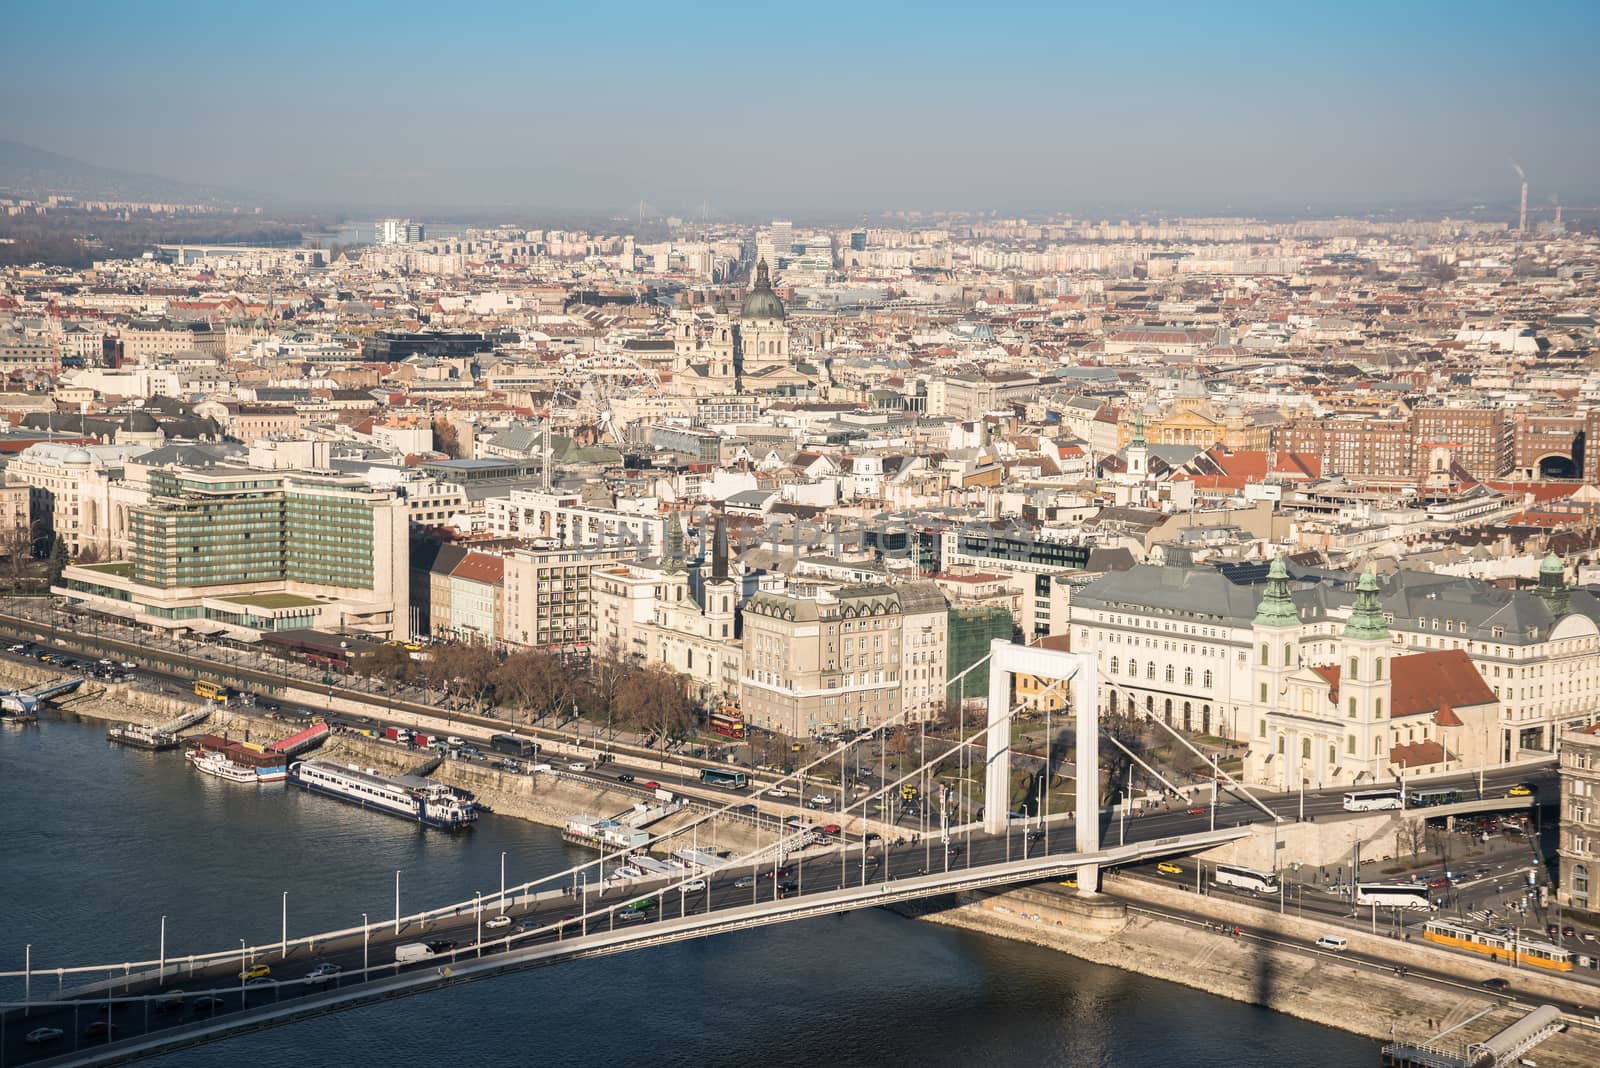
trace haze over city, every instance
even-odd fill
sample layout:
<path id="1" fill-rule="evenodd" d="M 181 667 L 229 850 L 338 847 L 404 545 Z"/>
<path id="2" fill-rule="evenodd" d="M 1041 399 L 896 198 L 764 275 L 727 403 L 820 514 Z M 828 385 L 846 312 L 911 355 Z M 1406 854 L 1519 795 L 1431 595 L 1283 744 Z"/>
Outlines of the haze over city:
<path id="1" fill-rule="evenodd" d="M 277 206 L 616 210 L 642 199 L 668 210 L 840 215 L 887 208 L 1174 213 L 1454 207 L 1515 197 L 1508 160 L 1516 158 L 1533 177 L 1535 201 L 1580 203 L 1600 193 L 1600 146 L 1591 127 L 1600 89 L 1586 71 L 1600 24 L 1600 8 L 1588 3 L 1354 3 L 1331 5 L 1149 5 L 775 4 L 607 5 L 604 18 L 582 5 L 481 4 L 444 14 L 435 3 L 286 4 L 263 10 L 208 4 L 27 4 L 10 12 L 13 51 L 0 75 L 7 108 L 0 136 L 97 164 L 236 189 Z"/>
<path id="2" fill-rule="evenodd" d="M 0 139 L 0 931 L 0 1068 L 237 1068 L 240 1064 L 940 1068 L 1595 1068 L 1600 1062 L 1600 116 L 1595 3 L 712 4 L 290 3 L 37 3 L 8 10 Z"/>

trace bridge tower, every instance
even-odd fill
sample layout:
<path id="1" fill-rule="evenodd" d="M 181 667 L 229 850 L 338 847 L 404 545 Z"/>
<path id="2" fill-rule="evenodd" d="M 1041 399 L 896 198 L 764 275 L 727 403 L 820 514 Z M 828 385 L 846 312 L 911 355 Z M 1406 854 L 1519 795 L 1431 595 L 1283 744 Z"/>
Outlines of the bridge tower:
<path id="1" fill-rule="evenodd" d="M 1076 846 L 1079 853 L 1094 853 L 1100 848 L 1098 801 L 1098 750 L 1099 728 L 1097 662 L 1094 655 L 1019 645 L 997 638 L 991 642 L 985 782 L 984 828 L 987 833 L 1005 834 L 1010 812 L 1010 747 L 1013 677 L 1021 673 L 1042 680 L 1066 680 L 1068 705 L 1076 716 Z M 1082 893 L 1093 893 L 1098 885 L 1098 864 L 1086 864 L 1078 869 L 1078 884 Z"/>

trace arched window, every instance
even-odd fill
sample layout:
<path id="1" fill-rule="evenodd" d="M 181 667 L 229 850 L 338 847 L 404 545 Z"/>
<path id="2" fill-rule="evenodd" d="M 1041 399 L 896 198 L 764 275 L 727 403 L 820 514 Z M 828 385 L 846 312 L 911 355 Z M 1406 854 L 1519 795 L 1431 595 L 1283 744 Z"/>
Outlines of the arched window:
<path id="1" fill-rule="evenodd" d="M 1349 662 L 1348 677 L 1349 681 L 1357 681 L 1359 677 L 1358 667 L 1359 661 L 1357 657 L 1352 657 Z"/>
<path id="2" fill-rule="evenodd" d="M 1170 726 L 1172 722 L 1173 703 L 1170 698 L 1165 700 L 1164 714 L 1166 723 Z"/>
<path id="3" fill-rule="evenodd" d="M 1186 667 L 1184 671 L 1184 685 L 1187 687 L 1193 685 L 1194 675 L 1192 668 L 1188 668 Z"/>
<path id="4" fill-rule="evenodd" d="M 1302 760 L 1311 760 L 1311 738 L 1302 738 Z"/>
<path id="5" fill-rule="evenodd" d="M 1384 669 L 1384 660 L 1381 656 L 1375 659 L 1375 680 L 1382 681 Z"/>
<path id="6" fill-rule="evenodd" d="M 1130 658 L 1128 665 L 1128 673 L 1130 677 L 1137 678 L 1139 670 L 1137 659 Z"/>
<path id="7" fill-rule="evenodd" d="M 1202 679 L 1202 684 L 1204 688 L 1209 689 L 1213 686 L 1213 672 L 1207 669 L 1203 674 Z"/>
<path id="8" fill-rule="evenodd" d="M 1175 676 L 1175 671 L 1173 665 L 1169 664 L 1165 666 L 1164 674 L 1164 678 L 1167 683 L 1173 683 Z"/>
<path id="9" fill-rule="evenodd" d="M 1269 666 L 1269 645 L 1263 642 L 1260 647 L 1260 664 L 1263 666 Z"/>
<path id="10" fill-rule="evenodd" d="M 1294 665 L 1293 652 L 1293 648 L 1292 643 L 1286 642 L 1283 649 L 1283 665 L 1287 667 Z"/>
<path id="11" fill-rule="evenodd" d="M 1156 666 L 1153 660 L 1146 665 L 1146 679 L 1153 681 L 1156 677 Z"/>

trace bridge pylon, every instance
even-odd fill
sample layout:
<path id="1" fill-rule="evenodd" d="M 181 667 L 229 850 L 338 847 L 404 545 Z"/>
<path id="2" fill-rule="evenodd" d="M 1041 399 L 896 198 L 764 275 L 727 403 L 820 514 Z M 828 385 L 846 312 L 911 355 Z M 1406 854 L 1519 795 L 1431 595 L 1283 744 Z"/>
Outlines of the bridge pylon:
<path id="1" fill-rule="evenodd" d="M 1011 697 L 1013 677 L 1022 673 L 1042 680 L 1066 680 L 1070 707 L 1076 717 L 1076 787 L 1075 810 L 1076 846 L 1079 853 L 1092 854 L 1100 849 L 1098 811 L 1098 749 L 1099 735 L 1097 661 L 1093 655 L 1020 645 L 996 638 L 991 644 L 988 705 L 987 762 L 985 780 L 984 825 L 986 833 L 1005 834 L 1010 817 L 1010 744 L 1012 713 Z M 1098 885 L 1098 864 L 1087 864 L 1078 870 L 1080 893 L 1093 893 Z"/>

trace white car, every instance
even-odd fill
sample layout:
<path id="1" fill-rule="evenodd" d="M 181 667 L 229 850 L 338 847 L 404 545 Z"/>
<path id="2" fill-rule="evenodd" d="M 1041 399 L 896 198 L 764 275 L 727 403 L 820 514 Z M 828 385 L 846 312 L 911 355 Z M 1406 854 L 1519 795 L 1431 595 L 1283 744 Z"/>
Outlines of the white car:
<path id="1" fill-rule="evenodd" d="M 687 883 L 682 886 L 683 891 L 688 892 L 705 891 L 707 883 L 702 879 L 698 879 Z"/>
<path id="2" fill-rule="evenodd" d="M 490 929 L 497 929 L 510 926 L 513 921 L 510 916 L 503 914 L 499 914 L 488 919 L 484 922 L 484 926 Z"/>
<path id="3" fill-rule="evenodd" d="M 833 804 L 833 799 L 827 795 L 819 793 L 812 798 L 811 803 L 819 805 L 829 805 Z"/>
<path id="4" fill-rule="evenodd" d="M 41 1027 L 30 1031 L 25 1036 L 25 1042 L 29 1044 L 40 1044 L 62 1038 L 64 1034 L 63 1029 L 54 1027 Z"/>
<path id="5" fill-rule="evenodd" d="M 589 769 L 587 763 L 577 762 L 573 762 L 568 764 L 568 770 L 576 772 L 585 772 Z"/>
<path id="6" fill-rule="evenodd" d="M 457 736 L 448 736 L 445 741 L 448 746 L 458 748 L 466 744 L 464 738 Z"/>
<path id="7" fill-rule="evenodd" d="M 304 977 L 303 982 L 308 985 L 318 985 L 332 981 L 334 977 L 342 972 L 342 966 L 331 962 L 321 962 L 313 970 Z"/>
<path id="8" fill-rule="evenodd" d="M 784 798 L 790 796 L 788 791 L 781 787 L 774 787 L 766 791 L 765 796 L 776 798 Z"/>

